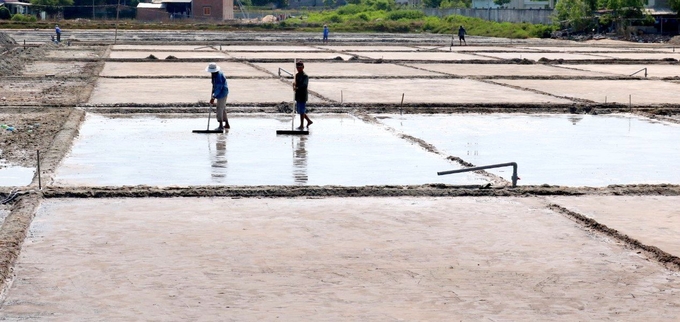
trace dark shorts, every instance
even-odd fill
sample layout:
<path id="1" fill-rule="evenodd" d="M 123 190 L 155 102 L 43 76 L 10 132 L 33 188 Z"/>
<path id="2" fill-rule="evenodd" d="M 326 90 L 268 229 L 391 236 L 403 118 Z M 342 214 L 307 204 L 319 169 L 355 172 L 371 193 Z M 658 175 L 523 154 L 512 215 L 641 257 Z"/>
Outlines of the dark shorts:
<path id="1" fill-rule="evenodd" d="M 298 114 L 306 114 L 306 102 L 296 102 L 296 110 Z"/>

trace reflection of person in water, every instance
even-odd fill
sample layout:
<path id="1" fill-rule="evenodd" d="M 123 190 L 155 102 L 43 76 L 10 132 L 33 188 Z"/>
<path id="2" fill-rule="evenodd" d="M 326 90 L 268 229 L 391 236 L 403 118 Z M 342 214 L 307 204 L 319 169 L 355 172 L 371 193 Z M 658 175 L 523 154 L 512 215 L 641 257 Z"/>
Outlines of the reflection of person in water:
<path id="1" fill-rule="evenodd" d="M 216 137 L 215 149 L 214 153 L 212 150 L 210 155 L 211 161 L 211 177 L 217 181 L 222 182 L 221 178 L 226 178 L 227 174 L 227 167 L 228 163 L 226 153 L 227 139 L 226 141 L 227 134 L 218 134 Z"/>
<path id="2" fill-rule="evenodd" d="M 294 167 L 293 174 L 294 180 L 296 184 L 306 184 L 308 180 L 307 169 L 307 153 L 305 145 L 307 140 L 307 136 L 297 136 L 298 140 L 295 145 L 294 151 L 293 152 L 294 156 L 293 163 Z"/>

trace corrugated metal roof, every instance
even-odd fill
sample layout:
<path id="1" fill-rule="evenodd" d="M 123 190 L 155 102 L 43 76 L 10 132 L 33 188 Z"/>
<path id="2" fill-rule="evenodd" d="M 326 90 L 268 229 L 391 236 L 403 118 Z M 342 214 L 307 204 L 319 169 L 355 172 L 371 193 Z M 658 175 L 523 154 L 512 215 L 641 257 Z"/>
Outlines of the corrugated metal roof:
<path id="1" fill-rule="evenodd" d="M 146 8 L 161 9 L 166 7 L 165 4 L 161 3 L 155 4 L 157 3 L 138 3 L 137 9 L 138 8 Z"/>
<path id="2" fill-rule="evenodd" d="M 31 6 L 31 3 L 24 2 L 15 0 L 0 0 L 0 3 L 5 3 L 9 4 L 18 5 Z"/>
<path id="3" fill-rule="evenodd" d="M 647 8 L 644 10 L 648 13 L 652 15 L 674 15 L 677 13 L 676 12 L 669 8 Z"/>

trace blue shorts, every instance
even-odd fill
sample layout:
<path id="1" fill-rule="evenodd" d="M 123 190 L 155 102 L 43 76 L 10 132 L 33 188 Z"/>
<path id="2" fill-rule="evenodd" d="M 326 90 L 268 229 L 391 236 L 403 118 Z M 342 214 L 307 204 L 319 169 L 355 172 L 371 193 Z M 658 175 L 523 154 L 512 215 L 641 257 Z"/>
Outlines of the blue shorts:
<path id="1" fill-rule="evenodd" d="M 296 102 L 296 110 L 298 114 L 306 114 L 306 102 Z"/>

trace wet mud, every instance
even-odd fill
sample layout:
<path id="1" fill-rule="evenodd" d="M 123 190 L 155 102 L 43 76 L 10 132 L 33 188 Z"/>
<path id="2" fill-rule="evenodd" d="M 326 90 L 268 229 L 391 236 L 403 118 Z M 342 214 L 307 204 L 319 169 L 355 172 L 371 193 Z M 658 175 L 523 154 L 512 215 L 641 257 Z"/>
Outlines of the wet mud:
<path id="1" fill-rule="evenodd" d="M 30 108 L 18 109 L 14 108 L 10 109 L 0 108 L 0 123 L 13 127 L 14 131 L 9 131 L 3 128 L 0 132 L 0 159 L 4 159 L 9 163 L 25 167 L 36 167 L 37 161 L 37 151 L 45 152 L 52 147 L 53 141 L 56 135 L 65 124 L 68 117 L 71 112 L 72 108 Z"/>

